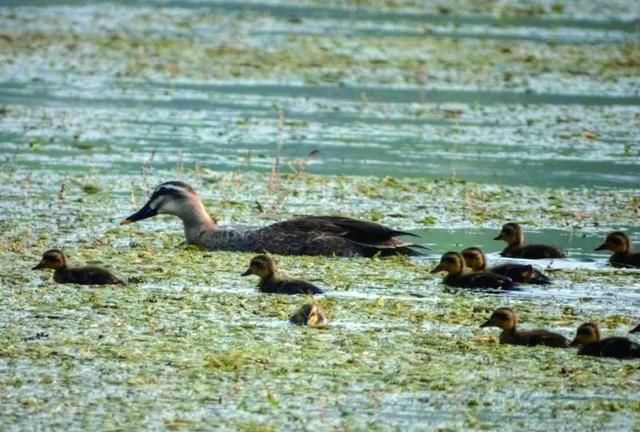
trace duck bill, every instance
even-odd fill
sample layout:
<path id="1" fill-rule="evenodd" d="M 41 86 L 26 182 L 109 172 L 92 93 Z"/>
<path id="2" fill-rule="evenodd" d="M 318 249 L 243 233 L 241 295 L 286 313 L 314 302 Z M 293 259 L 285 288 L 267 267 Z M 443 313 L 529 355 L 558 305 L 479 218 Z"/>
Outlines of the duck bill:
<path id="1" fill-rule="evenodd" d="M 630 333 L 636 333 L 640 332 L 640 325 L 637 326 L 631 330 L 630 329 Z"/>
<path id="2" fill-rule="evenodd" d="M 609 247 L 609 243 L 606 242 L 602 244 L 593 250 L 597 251 L 606 250 L 610 249 Z"/>
<path id="3" fill-rule="evenodd" d="M 434 269 L 429 272 L 432 274 L 433 274 L 441 272 L 445 270 L 443 267 L 442 263 L 439 263 Z"/>
<path id="4" fill-rule="evenodd" d="M 484 328 L 493 326 L 493 322 L 492 319 L 490 319 L 488 320 L 479 326 L 480 328 Z"/>
<path id="5" fill-rule="evenodd" d="M 248 269 L 240 275 L 243 277 L 249 276 L 249 275 L 253 274 L 252 270 L 250 268 Z"/>
<path id="6" fill-rule="evenodd" d="M 155 216 L 158 214 L 157 210 L 150 207 L 149 203 L 146 203 L 141 209 L 124 219 L 120 224 L 124 225 L 139 221 L 148 218 Z"/>
<path id="7" fill-rule="evenodd" d="M 569 344 L 569 347 L 575 347 L 580 345 L 580 344 L 577 339 L 572 340 Z"/>
<path id="8" fill-rule="evenodd" d="M 37 270 L 45 268 L 45 263 L 44 261 L 40 261 L 37 265 L 32 268 L 32 270 Z"/>
<path id="9" fill-rule="evenodd" d="M 501 233 L 492 240 L 501 240 L 505 239 L 503 237 L 503 233 Z"/>

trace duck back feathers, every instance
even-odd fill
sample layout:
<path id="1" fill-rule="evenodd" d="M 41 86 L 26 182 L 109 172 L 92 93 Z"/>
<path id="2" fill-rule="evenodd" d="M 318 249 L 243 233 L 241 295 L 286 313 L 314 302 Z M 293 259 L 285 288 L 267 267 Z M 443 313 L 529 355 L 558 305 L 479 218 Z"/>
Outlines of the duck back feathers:
<path id="1" fill-rule="evenodd" d="M 609 357 L 621 359 L 640 358 L 640 345 L 624 337 L 608 337 L 599 341 L 584 345 L 579 348 L 578 353 L 580 355 L 600 357 Z"/>

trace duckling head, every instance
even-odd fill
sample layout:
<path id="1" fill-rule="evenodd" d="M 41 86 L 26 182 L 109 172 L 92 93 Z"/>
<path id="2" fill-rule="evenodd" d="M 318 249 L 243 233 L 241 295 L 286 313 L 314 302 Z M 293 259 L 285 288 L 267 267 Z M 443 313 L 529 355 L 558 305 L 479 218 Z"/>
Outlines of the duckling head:
<path id="1" fill-rule="evenodd" d="M 508 331 L 515 329 L 517 322 L 517 317 L 514 311 L 510 308 L 503 307 L 495 310 L 487 321 L 480 325 L 481 328 L 490 327 L 497 327 L 502 329 Z"/>
<path id="2" fill-rule="evenodd" d="M 461 253 L 464 259 L 465 265 L 475 271 L 481 271 L 485 270 L 486 266 L 486 257 L 484 253 L 481 248 L 475 247 L 471 247 L 464 249 Z"/>
<path id="3" fill-rule="evenodd" d="M 61 250 L 57 249 L 46 250 L 43 255 L 41 261 L 37 265 L 32 268 L 32 270 L 45 269 L 52 269 L 56 270 L 67 266 L 67 260 L 65 254 Z"/>
<path id="4" fill-rule="evenodd" d="M 152 217 L 161 214 L 167 214 L 174 215 L 180 218 L 184 221 L 190 221 L 204 215 L 210 219 L 195 189 L 186 183 L 179 181 L 168 181 L 161 184 L 155 188 L 150 197 L 143 207 L 123 220 L 120 224 L 128 224 Z"/>
<path id="5" fill-rule="evenodd" d="M 615 253 L 624 253 L 629 252 L 631 247 L 630 240 L 626 233 L 619 231 L 608 234 L 603 244 L 596 248 L 595 251 L 605 250 L 609 250 Z"/>
<path id="6" fill-rule="evenodd" d="M 291 316 L 290 321 L 291 322 L 298 325 L 306 325 L 313 328 L 322 328 L 327 326 L 328 320 L 326 314 L 320 305 L 308 303 L 302 306 L 295 314 Z"/>
<path id="7" fill-rule="evenodd" d="M 522 244 L 524 240 L 524 236 L 521 228 L 519 224 L 511 222 L 503 225 L 501 231 L 498 236 L 495 237 L 494 240 L 503 240 L 509 245 L 515 245 Z"/>
<path id="8" fill-rule="evenodd" d="M 570 345 L 572 347 L 589 344 L 600 340 L 600 333 L 597 324 L 590 322 L 589 323 L 585 323 L 579 326 L 577 330 L 576 335 Z"/>
<path id="9" fill-rule="evenodd" d="M 450 274 L 456 274 L 462 272 L 464 269 L 464 259 L 461 253 L 451 251 L 443 254 L 439 263 L 430 273 L 446 272 Z"/>
<path id="10" fill-rule="evenodd" d="M 272 258 L 266 255 L 257 255 L 251 259 L 248 269 L 240 275 L 242 276 L 257 275 L 262 279 L 270 277 L 276 273 L 275 263 L 273 262 Z"/>

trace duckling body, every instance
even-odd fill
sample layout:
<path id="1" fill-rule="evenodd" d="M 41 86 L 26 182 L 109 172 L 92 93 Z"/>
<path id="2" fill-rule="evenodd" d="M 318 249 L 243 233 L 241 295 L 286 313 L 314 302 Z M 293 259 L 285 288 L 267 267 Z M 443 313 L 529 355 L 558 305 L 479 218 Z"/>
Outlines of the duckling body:
<path id="1" fill-rule="evenodd" d="M 440 262 L 430 273 L 435 273 L 443 271 L 448 272 L 443 281 L 446 285 L 454 287 L 469 288 L 482 288 L 510 290 L 511 289 L 517 289 L 513 281 L 507 277 L 497 274 L 484 271 L 477 272 L 471 271 L 464 266 L 464 260 L 461 254 L 457 252 L 447 252 L 441 258 Z"/>
<path id="2" fill-rule="evenodd" d="M 503 240 L 507 242 L 507 246 L 499 255 L 506 257 L 529 259 L 562 258 L 567 256 L 563 251 L 553 246 L 541 244 L 524 245 L 524 235 L 519 224 L 515 223 L 508 223 L 503 225 L 501 232 L 494 240 Z"/>
<path id="3" fill-rule="evenodd" d="M 505 344 L 529 346 L 535 346 L 540 345 L 559 348 L 567 348 L 569 345 L 569 340 L 560 334 L 541 329 L 522 331 L 517 330 L 517 316 L 513 310 L 509 308 L 500 308 L 493 312 L 490 318 L 480 326 L 481 328 L 490 327 L 497 327 L 502 329 L 499 339 L 501 344 Z"/>
<path id="4" fill-rule="evenodd" d="M 258 275 L 260 279 L 258 286 L 260 292 L 266 293 L 291 295 L 298 294 L 306 294 L 310 295 L 321 294 L 324 292 L 315 285 L 303 280 L 287 278 L 279 274 L 271 257 L 264 255 L 259 255 L 252 258 L 249 267 L 241 276 Z"/>
<path id="5" fill-rule="evenodd" d="M 69 267 L 67 257 L 61 250 L 55 249 L 51 249 L 44 253 L 42 259 L 33 269 L 34 270 L 49 268 L 55 270 L 53 278 L 56 283 L 69 283 L 87 285 L 124 284 L 124 282 L 114 274 L 108 270 L 103 268 L 91 266 L 79 267 Z"/>
<path id="6" fill-rule="evenodd" d="M 365 256 L 401 254 L 412 255 L 420 254 L 414 249 L 422 246 L 398 240 L 396 236 L 416 236 L 410 233 L 393 229 L 376 223 L 337 216 L 305 216 L 273 224 L 257 229 L 244 231 L 219 228 L 215 220 L 207 213 L 201 200 L 194 188 L 184 182 L 170 181 L 161 184 L 153 192 L 146 204 L 139 210 L 120 223 L 127 224 L 148 218 L 160 214 L 170 214 L 179 217 L 183 222 L 186 241 L 190 244 L 196 244 L 211 250 L 225 250 L 245 252 L 266 252 L 285 255 Z"/>
<path id="7" fill-rule="evenodd" d="M 290 317 L 290 322 L 297 325 L 305 325 L 312 328 L 325 328 L 328 324 L 328 319 L 324 310 L 317 304 L 306 303 Z"/>
<path id="8" fill-rule="evenodd" d="M 632 250 L 631 242 L 627 234 L 621 231 L 618 231 L 608 234 L 604 243 L 594 250 L 596 251 L 605 250 L 609 250 L 613 252 L 609 260 L 610 265 L 614 267 L 640 267 L 640 252 L 636 252 Z"/>
<path id="9" fill-rule="evenodd" d="M 583 355 L 599 357 L 610 357 L 620 359 L 640 358 L 640 345 L 624 337 L 611 337 L 600 339 L 600 332 L 596 323 L 585 323 L 578 327 L 575 339 L 571 342 L 571 346 L 579 346 L 578 355 Z"/>
<path id="10" fill-rule="evenodd" d="M 466 266 L 475 271 L 488 271 L 494 273 L 507 277 L 517 283 L 538 284 L 551 284 L 551 279 L 531 265 L 510 263 L 501 264 L 490 268 L 486 270 L 486 256 L 480 248 L 474 247 L 464 249 L 462 253 Z"/>

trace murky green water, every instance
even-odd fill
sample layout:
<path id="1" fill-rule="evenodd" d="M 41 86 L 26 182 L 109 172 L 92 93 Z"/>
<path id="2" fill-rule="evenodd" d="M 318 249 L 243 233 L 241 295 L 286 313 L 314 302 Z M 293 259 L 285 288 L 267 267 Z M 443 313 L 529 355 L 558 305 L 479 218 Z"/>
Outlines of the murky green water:
<path id="1" fill-rule="evenodd" d="M 448 4 L 367 0 L 352 5 L 308 0 L 300 2 L 109 2 L 0 2 L 0 324 L 0 429 L 84 429 L 372 430 L 443 429 L 612 430 L 640 428 L 639 362 L 577 358 L 573 350 L 529 349 L 496 345 L 497 331 L 477 329 L 495 307 L 509 305 L 519 312 L 523 328 L 545 326 L 571 337 L 580 322 L 597 320 L 606 334 L 624 334 L 640 317 L 638 271 L 607 268 L 607 255 L 593 251 L 609 230 L 624 229 L 639 243 L 640 118 L 638 6 L 630 1 L 585 1 L 541 3 L 455 1 Z M 225 224 L 259 225 L 299 214 L 339 213 L 378 221 L 418 233 L 433 253 L 416 259 L 385 260 L 277 257 L 282 270 L 321 285 L 329 293 L 320 299 L 334 323 L 324 332 L 290 327 L 285 319 L 304 299 L 258 295 L 253 281 L 238 276 L 251 255 L 200 251 L 184 246 L 179 221 L 161 217 L 125 228 L 118 225 L 158 182 L 177 177 L 196 185 L 211 212 Z M 505 220 L 522 221 L 529 241 L 554 243 L 568 250 L 569 259 L 539 262 L 555 283 L 502 295 L 448 290 L 429 272 L 440 253 L 479 244 L 495 262 L 503 245 L 491 239 Z M 49 274 L 30 271 L 45 248 L 64 247 L 73 261 L 109 266 L 131 282 L 125 288 L 94 288 L 54 285 Z M 320 151 L 314 159 L 303 161 L 312 150 Z"/>

